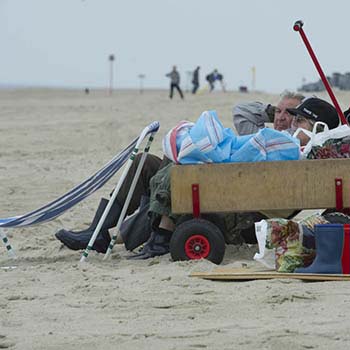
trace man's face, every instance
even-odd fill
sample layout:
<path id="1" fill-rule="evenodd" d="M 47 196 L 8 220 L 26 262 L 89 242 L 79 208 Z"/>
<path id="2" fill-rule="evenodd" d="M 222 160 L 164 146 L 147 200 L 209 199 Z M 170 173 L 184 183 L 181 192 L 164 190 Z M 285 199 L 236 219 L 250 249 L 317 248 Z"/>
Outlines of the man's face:
<path id="1" fill-rule="evenodd" d="M 282 98 L 282 100 L 280 101 L 276 107 L 275 115 L 274 120 L 274 129 L 280 131 L 288 129 L 291 127 L 293 116 L 287 112 L 286 108 L 294 108 L 300 104 L 300 100 L 299 99 L 291 98 Z"/>
<path id="2" fill-rule="evenodd" d="M 300 115 L 298 115 L 293 117 L 292 126 L 293 129 L 296 130 L 299 128 L 302 128 L 307 130 L 312 131 L 313 127 L 313 125 L 310 120 L 310 119 L 304 117 Z M 305 146 L 308 142 L 310 138 L 303 132 L 302 131 L 298 134 L 297 138 L 299 138 L 301 146 Z"/>
<path id="3" fill-rule="evenodd" d="M 306 117 L 299 115 L 297 115 L 293 117 L 292 124 L 292 128 L 295 130 L 299 129 L 297 128 L 301 128 L 312 131 L 313 125 L 310 120 L 311 119 L 305 118 Z"/>

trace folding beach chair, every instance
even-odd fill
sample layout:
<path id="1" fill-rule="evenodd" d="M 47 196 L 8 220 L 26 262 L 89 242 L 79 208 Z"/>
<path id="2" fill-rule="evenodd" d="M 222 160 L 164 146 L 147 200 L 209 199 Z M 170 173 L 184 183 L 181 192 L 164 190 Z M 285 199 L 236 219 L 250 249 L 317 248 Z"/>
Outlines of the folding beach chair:
<path id="1" fill-rule="evenodd" d="M 147 144 L 144 150 L 144 154 L 141 160 L 135 177 L 138 177 L 140 173 L 151 144 L 153 140 L 153 135 L 159 130 L 159 122 L 155 121 L 143 129 L 139 137 L 135 139 L 123 150 L 119 153 L 110 161 L 99 170 L 87 179 L 57 199 L 45 205 L 40 208 L 23 215 L 0 219 L 0 238 L 5 245 L 8 252 L 11 257 L 15 257 L 15 254 L 6 234 L 6 229 L 36 225 L 53 220 L 80 202 L 99 189 L 126 163 L 126 165 L 105 211 L 97 227 L 101 228 L 106 217 L 134 159 L 139 150 L 139 147 L 147 135 L 150 134 Z M 128 198 L 130 202 L 131 194 Z M 133 190 L 131 185 L 130 191 Z"/>

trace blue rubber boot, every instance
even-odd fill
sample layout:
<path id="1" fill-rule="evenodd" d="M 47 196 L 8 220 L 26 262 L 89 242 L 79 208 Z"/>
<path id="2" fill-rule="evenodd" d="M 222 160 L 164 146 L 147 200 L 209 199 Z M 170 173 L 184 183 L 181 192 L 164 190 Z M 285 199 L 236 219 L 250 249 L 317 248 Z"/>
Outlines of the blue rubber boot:
<path id="1" fill-rule="evenodd" d="M 350 274 L 350 225 L 334 224 L 320 224 L 315 226 L 316 257 L 311 265 L 305 268 L 299 268 L 294 271 L 296 273 L 325 274 Z"/>

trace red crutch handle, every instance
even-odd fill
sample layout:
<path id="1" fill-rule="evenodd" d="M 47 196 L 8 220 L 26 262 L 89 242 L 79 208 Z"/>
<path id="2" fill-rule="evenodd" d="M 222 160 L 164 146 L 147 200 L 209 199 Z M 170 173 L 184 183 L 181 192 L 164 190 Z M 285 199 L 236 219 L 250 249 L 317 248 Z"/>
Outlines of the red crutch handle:
<path id="1" fill-rule="evenodd" d="M 341 109 L 335 96 L 325 75 L 310 44 L 303 30 L 303 21 L 299 20 L 297 21 L 296 21 L 293 27 L 294 30 L 299 32 L 304 43 L 314 63 L 317 70 L 326 89 L 337 111 L 337 112 L 342 124 L 348 124 L 346 119 Z"/>
<path id="2" fill-rule="evenodd" d="M 299 31 L 300 29 L 301 27 L 302 29 L 303 23 L 304 25 L 303 21 L 299 20 L 297 21 L 296 21 L 293 27 L 293 28 L 295 31 Z"/>

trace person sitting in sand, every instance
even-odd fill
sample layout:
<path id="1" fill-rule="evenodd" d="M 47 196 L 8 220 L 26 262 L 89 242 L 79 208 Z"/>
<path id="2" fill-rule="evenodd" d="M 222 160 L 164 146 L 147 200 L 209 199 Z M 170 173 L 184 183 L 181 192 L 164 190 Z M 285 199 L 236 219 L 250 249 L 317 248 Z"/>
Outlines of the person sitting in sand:
<path id="1" fill-rule="evenodd" d="M 112 206 L 101 228 L 100 232 L 95 241 L 93 249 L 100 253 L 105 253 L 110 242 L 110 235 L 109 230 L 116 226 L 131 185 L 141 158 L 143 154 L 138 154 L 135 158 Z M 157 156 L 152 154 L 148 154 L 138 180 L 135 187 L 134 192 L 127 209 L 126 216 L 131 215 L 138 210 L 142 202 L 143 198 L 150 196 L 150 180 L 161 168 L 169 163 L 165 157 L 163 161 Z M 74 231 L 65 229 L 61 229 L 55 233 L 56 238 L 64 244 L 67 248 L 74 250 L 81 250 L 86 248 L 98 223 L 102 216 L 104 211 L 108 204 L 108 199 L 102 198 L 100 202 L 90 225 L 85 230 Z"/>
<path id="2" fill-rule="evenodd" d="M 142 196 L 149 196 L 152 192 L 157 192 L 155 188 L 159 187 L 159 179 L 162 175 L 162 169 L 172 163 L 166 157 L 162 160 L 158 157 L 152 154 L 148 154 L 143 168 L 127 211 L 128 216 L 138 209 Z M 98 252 L 105 253 L 110 241 L 110 235 L 108 230 L 116 226 L 124 202 L 130 187 L 131 182 L 134 177 L 141 154 L 135 160 L 106 219 L 98 236 L 93 247 Z M 102 215 L 104 210 L 108 203 L 108 199 L 102 199 L 91 224 L 88 228 L 82 231 L 71 231 L 63 229 L 59 230 L 56 234 L 56 238 L 60 240 L 67 247 L 74 250 L 85 249 Z M 170 238 L 172 229 L 168 230 L 172 225 L 172 220 L 168 218 L 170 211 L 163 216 L 162 220 L 159 220 L 159 216 L 154 215 L 158 220 L 152 219 L 154 229 L 160 232 L 155 236 L 166 237 L 165 242 Z M 288 102 L 288 107 L 296 107 L 301 101 L 297 98 L 291 98 Z M 240 123 L 236 128 L 239 134 L 244 133 L 246 129 L 247 123 Z M 281 100 L 277 107 L 281 109 L 284 104 L 286 98 L 283 94 Z M 157 207 L 158 200 L 152 199 L 151 203 Z M 151 180 L 157 173 L 158 174 L 152 186 Z M 285 129 L 290 128 L 290 123 L 285 123 Z M 282 125 L 278 120 L 278 113 L 276 125 Z M 258 114 L 254 112 L 251 112 L 253 117 Z M 251 117 L 247 121 L 254 121 Z M 154 212 L 161 211 L 161 209 L 153 211 Z M 156 194 L 153 198 L 157 198 Z M 281 118 L 282 122 L 285 119 Z M 256 123 L 252 122 L 253 126 Z M 241 118 L 239 114 L 236 115 Z"/>
<path id="3" fill-rule="evenodd" d="M 176 226 L 176 217 L 172 216 L 170 201 L 171 196 L 170 187 L 170 168 L 174 164 L 170 163 L 154 175 L 151 180 L 151 187 L 150 214 L 153 219 L 153 231 L 151 236 L 140 252 L 132 257 L 134 259 L 145 259 L 160 255 L 168 254 L 171 236 Z M 292 115 L 291 128 L 296 131 L 299 127 L 311 131 L 316 122 L 323 122 L 331 129 L 336 128 L 339 124 L 339 118 L 336 109 L 327 102 L 318 98 L 312 97 L 313 98 L 304 99 L 302 103 L 293 108 L 287 108 L 287 112 Z M 308 137 L 303 133 L 299 133 L 298 137 L 302 147 L 308 142 Z"/>
<path id="4" fill-rule="evenodd" d="M 301 101 L 304 96 L 290 92 L 283 94 L 276 108 L 256 102 L 237 105 L 233 110 L 234 116 L 234 124 L 238 135 L 246 135 L 248 130 L 254 133 L 264 126 L 264 122 L 273 118 L 273 113 L 276 109 L 276 114 L 274 120 L 274 125 L 278 131 L 291 128 L 291 116 L 284 110 L 288 107 L 296 107 Z M 124 203 L 141 157 L 139 154 L 135 159 L 112 207 L 93 246 L 96 251 L 101 253 L 105 253 L 110 241 L 110 235 L 108 230 L 116 226 Z M 129 205 L 126 215 L 130 215 L 138 209 L 142 198 L 150 196 L 150 180 L 155 174 L 170 162 L 166 157 L 162 160 L 157 156 L 152 154 L 148 154 Z M 55 235 L 67 248 L 74 250 L 80 250 L 86 248 L 95 229 L 108 203 L 108 199 L 102 198 L 90 226 L 84 230 L 74 231 L 63 229 L 59 230 Z M 235 238 L 228 238 L 228 242 L 234 242 Z M 164 227 L 168 227 L 169 221 Z M 248 221 L 247 216 L 244 221 Z"/>

